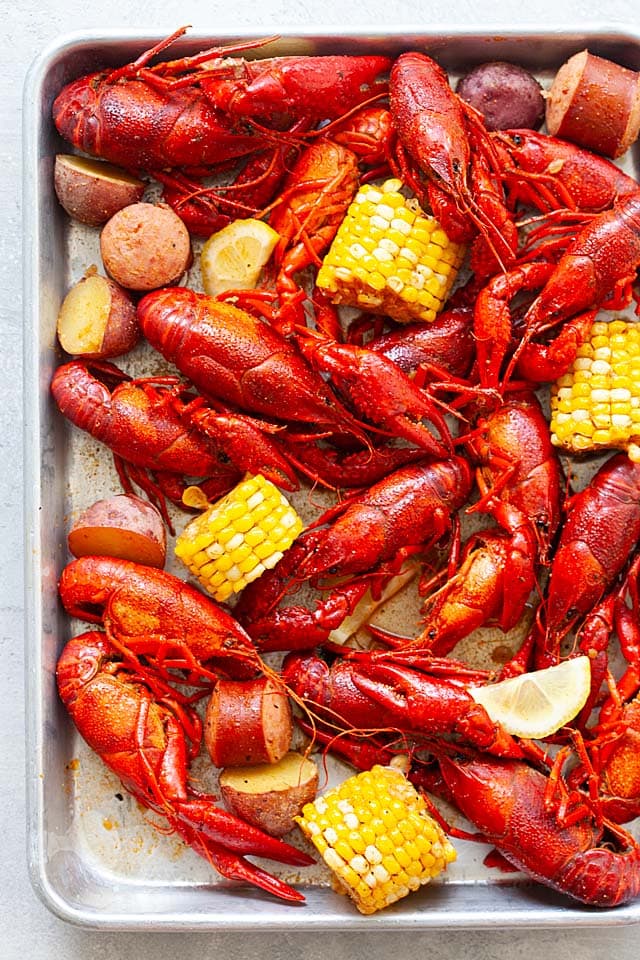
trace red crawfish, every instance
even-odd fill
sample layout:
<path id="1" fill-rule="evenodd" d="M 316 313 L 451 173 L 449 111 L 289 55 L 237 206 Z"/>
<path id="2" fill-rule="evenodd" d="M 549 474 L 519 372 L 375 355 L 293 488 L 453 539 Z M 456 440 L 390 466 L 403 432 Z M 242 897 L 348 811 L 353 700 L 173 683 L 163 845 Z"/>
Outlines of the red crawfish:
<path id="1" fill-rule="evenodd" d="M 503 163 L 503 174 L 511 203 L 520 202 L 544 211 L 552 211 L 561 208 L 587 213 L 607 210 L 617 202 L 638 191 L 638 183 L 610 161 L 572 143 L 531 130 L 517 129 L 492 133 L 493 141 L 507 153 Z"/>
<path id="2" fill-rule="evenodd" d="M 65 567 L 59 580 L 59 594 L 65 610 L 71 615 L 87 622 L 103 624 L 123 656 L 134 662 L 141 677 L 155 673 L 166 679 L 166 666 L 186 670 L 195 677 L 215 680 L 220 672 L 241 678 L 254 675 L 263 669 L 263 664 L 249 637 L 230 614 L 195 588 L 166 571 L 115 558 L 87 556 L 74 560 Z M 147 666 L 142 666 L 139 657 L 144 657 Z"/>
<path id="3" fill-rule="evenodd" d="M 423 449 L 426 455 L 436 458 L 444 458 L 452 449 L 451 437 L 445 419 L 428 393 L 415 385 L 402 370 L 382 353 L 347 343 L 339 343 L 317 330 L 302 330 L 298 336 L 299 347 L 311 366 L 327 377 L 336 391 L 360 416 L 391 436 L 399 437 Z"/>
<path id="4" fill-rule="evenodd" d="M 295 275 L 310 265 L 320 266 L 324 254 L 329 247 L 357 190 L 359 181 L 358 159 L 355 153 L 342 144 L 323 138 L 305 148 L 291 170 L 270 216 L 270 224 L 281 237 L 272 255 L 277 272 L 276 287 L 279 303 L 271 321 L 280 332 L 290 334 L 294 323 L 304 324 L 304 311 L 302 303 L 306 295 L 294 279 Z"/>
<path id="5" fill-rule="evenodd" d="M 479 115 L 461 101 L 451 88 L 445 71 L 432 59 L 418 52 L 408 52 L 400 55 L 395 61 L 390 74 L 390 108 L 399 139 L 400 169 L 423 204 L 428 199 L 435 216 L 454 242 L 470 242 L 479 231 L 503 268 L 513 263 L 517 241 L 517 230 L 505 205 L 501 184 L 493 167 L 496 163 L 492 143 Z M 426 197 L 420 181 L 421 174 L 427 177 Z"/>
<path id="6" fill-rule="evenodd" d="M 586 904 L 601 907 L 611 907 L 630 902 L 640 896 L 640 848 L 634 839 L 620 828 L 603 828 L 587 799 L 567 822 L 563 823 L 556 808 L 548 801 L 553 792 L 551 778 L 522 760 L 484 757 L 461 759 L 441 755 L 439 762 L 443 777 L 456 806 L 482 833 L 484 842 L 492 843 L 509 862 L 537 881 Z"/>
<path id="7" fill-rule="evenodd" d="M 441 462 L 405 465 L 363 493 L 354 496 L 326 512 L 298 540 L 277 566 L 244 589 L 235 612 L 260 650 L 293 649 L 318 645 L 347 616 L 370 582 L 377 583 L 397 571 L 393 565 L 408 553 L 440 540 L 453 529 L 455 512 L 465 503 L 471 488 L 471 472 L 466 460 L 454 457 Z M 335 574 L 360 578 L 357 583 L 341 584 L 314 612 L 296 605 L 275 610 L 281 599 L 302 581 Z"/>
<path id="8" fill-rule="evenodd" d="M 369 349 L 386 357 L 408 375 L 416 374 L 416 379 L 428 382 L 435 379 L 445 381 L 450 377 L 466 377 L 470 370 L 474 352 L 474 342 L 472 334 L 472 320 L 473 312 L 470 307 L 452 307 L 444 310 L 433 322 L 402 325 L 385 334 L 375 337 L 366 344 Z"/>
<path id="9" fill-rule="evenodd" d="M 561 519 L 563 478 L 557 451 L 550 440 L 548 423 L 536 395 L 531 390 L 508 394 L 500 406 L 488 413 L 479 412 L 468 439 L 468 444 L 478 468 L 482 486 L 488 489 L 488 496 L 510 504 L 531 521 L 538 537 L 540 559 L 547 563 Z"/>
<path id="10" fill-rule="evenodd" d="M 507 381 L 521 356 L 535 337 L 568 321 L 582 323 L 582 336 L 585 337 L 593 315 L 588 312 L 604 308 L 619 308 L 629 303 L 631 286 L 640 262 L 640 190 L 617 202 L 612 208 L 596 215 L 580 229 L 554 268 L 544 263 L 526 263 L 502 277 L 497 277 L 477 299 L 473 327 L 478 341 L 478 372 L 483 386 L 496 387 L 511 336 L 511 322 L 507 303 L 521 290 L 542 289 L 526 311 L 521 322 L 524 331 L 503 375 L 503 385 Z M 575 356 L 575 349 L 563 351 L 567 370 Z M 549 380 L 558 376 L 558 367 L 551 367 Z M 576 341 L 575 331 L 569 339 Z"/>
<path id="11" fill-rule="evenodd" d="M 185 32 L 184 27 L 145 52 L 129 65 L 84 76 L 64 87 L 53 103 L 53 118 L 59 133 L 79 150 L 131 169 L 204 168 L 261 150 L 287 136 L 277 131 L 290 128 L 303 117 L 315 122 L 338 117 L 386 89 L 386 83 L 377 79 L 390 68 L 389 58 L 378 56 L 283 57 L 252 61 L 228 58 L 229 54 L 267 45 L 269 38 L 213 47 L 192 56 L 148 66 L 149 62 Z"/>
<path id="12" fill-rule="evenodd" d="M 223 495 L 238 481 L 244 471 L 262 472 L 274 482 L 293 491 L 298 485 L 295 473 L 268 434 L 269 427 L 242 415 L 212 409 L 200 402 L 188 402 L 181 398 L 185 391 L 179 384 L 171 388 L 148 380 L 132 381 L 114 365 L 104 363 L 91 367 L 80 361 L 72 361 L 57 368 L 51 384 L 51 391 L 61 413 L 75 425 L 109 447 L 112 452 L 124 488 L 130 492 L 132 479 L 163 506 L 165 495 L 180 505 L 185 477 L 206 478 L 202 486 L 212 498 Z M 112 390 L 98 376 L 118 384 Z"/>
<path id="13" fill-rule="evenodd" d="M 224 877 L 250 883 L 288 901 L 300 902 L 305 898 L 292 887 L 245 859 L 246 855 L 263 857 L 298 866 L 307 866 L 314 861 L 301 851 L 283 841 L 270 836 L 217 806 L 211 796 L 197 792 L 188 782 L 188 763 L 198 751 L 200 739 L 190 742 L 183 726 L 185 709 L 166 695 L 159 701 L 136 673 L 125 668 L 117 651 L 103 633 L 89 632 L 73 639 L 64 648 L 58 662 L 56 674 L 60 696 L 83 739 L 121 780 L 125 788 L 144 806 L 165 817 L 173 830 Z"/>
<path id="14" fill-rule="evenodd" d="M 393 730 L 414 737 L 419 743 L 419 738 L 453 737 L 467 744 L 500 756 L 520 757 L 523 753 L 517 743 L 498 724 L 491 721 L 484 708 L 475 702 L 462 681 L 455 679 L 455 665 L 451 666 L 453 678 L 429 674 L 427 666 L 424 671 L 373 654 L 361 653 L 352 658 L 337 660 L 330 666 L 321 658 L 311 654 L 292 653 L 284 660 L 282 678 L 312 716 L 317 717 L 331 728 L 357 734 L 366 731 Z"/>
<path id="15" fill-rule="evenodd" d="M 545 607 L 546 636 L 539 654 L 544 666 L 557 661 L 559 642 L 598 602 L 620 573 L 640 538 L 640 464 L 632 462 L 625 453 L 613 456 L 603 465 L 586 488 L 572 497 L 567 505 L 567 513 L 551 568 Z"/>
<path id="16" fill-rule="evenodd" d="M 265 322 L 242 310 L 186 288 L 175 287 L 158 290 L 146 295 L 138 305 L 138 318 L 145 337 L 167 360 L 174 363 L 205 397 L 214 396 L 241 410 L 281 420 L 308 423 L 327 431 L 353 434 L 366 443 L 362 425 L 341 405 L 321 378 L 311 369 L 292 344 Z"/>

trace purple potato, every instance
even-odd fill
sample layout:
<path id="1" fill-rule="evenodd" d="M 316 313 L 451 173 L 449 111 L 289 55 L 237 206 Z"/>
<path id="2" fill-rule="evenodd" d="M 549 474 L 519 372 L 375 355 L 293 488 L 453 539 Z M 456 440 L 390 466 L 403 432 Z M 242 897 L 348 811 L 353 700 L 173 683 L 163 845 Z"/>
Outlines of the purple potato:
<path id="1" fill-rule="evenodd" d="M 541 126 L 544 117 L 545 105 L 541 86 L 529 72 L 517 65 L 501 61 L 482 63 L 459 80 L 456 91 L 461 98 L 475 108 L 484 116 L 487 129 L 494 130 L 524 128 L 537 129 Z"/>

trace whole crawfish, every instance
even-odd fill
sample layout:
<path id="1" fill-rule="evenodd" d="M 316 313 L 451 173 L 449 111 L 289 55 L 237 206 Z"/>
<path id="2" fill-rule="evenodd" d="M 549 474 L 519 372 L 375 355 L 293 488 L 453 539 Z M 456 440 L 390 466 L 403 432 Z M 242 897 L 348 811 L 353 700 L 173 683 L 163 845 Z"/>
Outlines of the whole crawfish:
<path id="1" fill-rule="evenodd" d="M 480 232 L 498 264 L 505 268 L 513 262 L 517 245 L 517 230 L 505 203 L 499 176 L 499 167 L 490 138 L 479 115 L 465 104 L 451 89 L 445 71 L 432 59 L 418 52 L 408 52 L 400 55 L 393 64 L 390 77 L 390 108 L 400 143 L 399 170 L 423 203 L 427 201 L 449 237 L 456 242 L 469 242 Z M 420 179 L 421 173 L 427 177 L 426 195 Z"/>
<path id="2" fill-rule="evenodd" d="M 640 464 L 632 462 L 626 454 L 618 454 L 606 461 L 586 488 L 569 499 L 567 513 L 551 568 L 545 608 L 546 635 L 541 652 L 542 665 L 557 661 L 559 642 L 577 622 L 591 610 L 622 570 L 630 554 L 640 540 Z"/>
<path id="3" fill-rule="evenodd" d="M 217 397 L 239 409 L 283 420 L 313 424 L 328 431 L 354 434 L 364 441 L 363 427 L 338 401 L 324 382 L 309 366 L 292 345 L 265 322 L 240 309 L 185 288 L 176 287 L 158 290 L 146 295 L 138 305 L 138 318 L 145 337 L 168 360 L 175 363 L 181 372 L 193 382 L 203 395 Z"/>
<path id="4" fill-rule="evenodd" d="M 160 504 L 168 522 L 164 504 L 165 496 L 180 506 L 185 477 L 204 478 L 203 489 L 214 499 L 226 493 L 246 470 L 260 472 L 285 489 L 294 490 L 298 485 L 295 473 L 269 435 L 269 427 L 242 415 L 212 409 L 201 400 L 184 399 L 185 390 L 179 383 L 171 387 L 150 380 L 132 381 L 113 364 L 102 363 L 92 367 L 78 360 L 57 367 L 52 380 L 51 391 L 61 413 L 75 425 L 108 446 L 112 453 L 124 489 L 130 493 L 132 479 Z M 112 389 L 106 384 L 114 381 L 117 385 Z"/>
<path id="5" fill-rule="evenodd" d="M 555 267 L 543 261 L 525 263 L 503 276 L 496 277 L 477 299 L 473 327 L 478 341 L 478 372 L 483 386 L 496 388 L 512 336 L 509 301 L 522 290 L 542 289 L 526 311 L 521 322 L 523 333 L 501 378 L 504 385 L 534 338 L 568 321 L 577 325 L 560 342 L 561 365 L 541 366 L 539 380 L 551 380 L 567 370 L 575 358 L 577 347 L 587 335 L 596 310 L 603 308 L 619 309 L 630 301 L 632 284 L 640 261 L 640 190 L 619 200 L 612 208 L 593 216 L 565 246 L 565 251 Z M 531 376 L 534 367 L 524 372 Z"/>
<path id="6" fill-rule="evenodd" d="M 298 540 L 277 565 L 245 589 L 235 609 L 236 614 L 260 650 L 308 648 L 323 642 L 351 611 L 370 583 L 381 584 L 388 575 L 398 572 L 395 565 L 412 551 L 437 541 L 453 529 L 455 512 L 467 499 L 471 486 L 471 471 L 465 459 L 455 457 L 442 462 L 406 465 L 367 490 L 326 511 Z M 321 576 L 335 574 L 361 576 L 358 583 L 342 585 L 320 604 L 316 612 L 297 605 L 276 609 L 283 597 L 305 580 L 316 582 Z"/>
<path id="7" fill-rule="evenodd" d="M 185 32 L 184 27 L 125 66 L 84 76 L 64 87 L 53 103 L 53 118 L 59 133 L 79 150 L 131 169 L 151 171 L 169 168 L 205 168 L 230 159 L 242 157 L 282 139 L 283 133 L 302 117 L 317 121 L 338 117 L 386 89 L 385 83 L 376 79 L 390 68 L 389 58 L 378 56 L 283 57 L 252 61 L 227 58 L 229 54 L 266 45 L 271 39 L 248 41 L 233 45 L 212 47 L 193 56 L 149 66 L 149 62 Z"/>
<path id="8" fill-rule="evenodd" d="M 138 675 L 125 667 L 118 652 L 104 634 L 90 631 L 68 642 L 58 661 L 56 675 L 60 696 L 82 737 L 120 779 L 127 790 L 144 806 L 165 817 L 173 830 L 220 873 L 228 878 L 248 882 L 288 901 L 303 901 L 304 897 L 287 884 L 246 860 L 246 855 L 263 857 L 303 867 L 313 862 L 306 854 L 281 840 L 272 837 L 216 806 L 213 797 L 198 792 L 188 784 L 188 763 L 199 750 L 198 726 L 195 722 L 196 735 L 192 741 L 184 730 L 185 709 L 166 695 L 160 701 Z"/>
<path id="9" fill-rule="evenodd" d="M 603 827 L 587 799 L 564 823 L 553 803 L 553 784 L 549 777 L 522 760 L 485 757 L 462 759 L 439 756 L 440 769 L 455 805 L 483 833 L 481 839 L 494 845 L 505 858 L 532 878 L 581 902 L 600 907 L 611 907 L 629 902 L 640 895 L 640 847 L 632 837 L 620 828 Z"/>
<path id="10" fill-rule="evenodd" d="M 330 666 L 321 658 L 311 654 L 290 653 L 284 660 L 282 676 L 287 686 L 293 691 L 310 714 L 331 729 L 357 735 L 365 732 L 386 731 L 407 736 L 419 742 L 420 738 L 450 737 L 498 756 L 521 757 L 523 752 L 510 735 L 490 719 L 484 708 L 475 702 L 455 673 L 455 665 L 451 661 L 450 676 L 430 675 L 428 664 L 423 671 L 394 661 L 387 655 L 360 653 L 351 658 L 338 659 Z"/>
<path id="11" fill-rule="evenodd" d="M 122 658 L 135 664 L 138 675 L 143 678 L 155 673 L 167 680 L 167 668 L 185 670 L 194 677 L 215 680 L 220 672 L 241 678 L 256 675 L 264 666 L 249 637 L 232 616 L 198 590 L 166 571 L 115 558 L 88 556 L 74 560 L 65 567 L 59 580 L 59 594 L 65 610 L 71 615 L 85 621 L 104 624 L 113 643 L 117 644 Z"/>

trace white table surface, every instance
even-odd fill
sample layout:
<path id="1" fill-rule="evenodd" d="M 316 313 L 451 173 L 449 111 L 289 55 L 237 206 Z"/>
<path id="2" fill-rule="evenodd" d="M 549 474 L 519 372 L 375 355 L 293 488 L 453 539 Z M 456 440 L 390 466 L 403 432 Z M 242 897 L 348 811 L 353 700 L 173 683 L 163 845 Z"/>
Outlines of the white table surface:
<path id="1" fill-rule="evenodd" d="M 235 0 L 229 5 L 217 3 L 109 0 L 105 7 L 92 8 L 83 0 L 0 0 L 0 21 L 3 25 L 0 77 L 0 321 L 3 339 L 0 348 L 0 493 L 0 577 L 0 729 L 4 738 L 0 774 L 0 958 L 65 958 L 69 959 L 134 957 L 138 960 L 197 960 L 214 955 L 229 960 L 261 960 L 266 954 L 277 960 L 318 960 L 368 957 L 373 960 L 392 954 L 401 959 L 429 955 L 445 960 L 464 956 L 478 960 L 517 960 L 547 955 L 555 960 L 595 960 L 604 956 L 624 960 L 640 956 L 638 925 L 605 928 L 464 932 L 440 931 L 421 936 L 414 933 L 342 935 L 338 933 L 208 934 L 159 934 L 101 933 L 75 928 L 52 916 L 34 895 L 27 876 L 25 852 L 24 778 L 23 577 L 21 404 L 22 398 L 21 202 L 20 198 L 21 164 L 20 103 L 24 75 L 34 56 L 59 35 L 78 30 L 128 27 L 164 34 L 187 22 L 202 30 L 231 29 L 237 24 L 270 35 L 284 26 L 365 28 L 373 25 L 438 31 L 453 23 L 463 23 L 467 29 L 518 25 L 543 28 L 548 25 L 601 23 L 638 32 L 638 0 L 584 0 L 572 3 L 567 0 L 459 0 L 453 5 L 434 0 L 350 0 L 302 0 L 296 4 L 286 0 Z"/>

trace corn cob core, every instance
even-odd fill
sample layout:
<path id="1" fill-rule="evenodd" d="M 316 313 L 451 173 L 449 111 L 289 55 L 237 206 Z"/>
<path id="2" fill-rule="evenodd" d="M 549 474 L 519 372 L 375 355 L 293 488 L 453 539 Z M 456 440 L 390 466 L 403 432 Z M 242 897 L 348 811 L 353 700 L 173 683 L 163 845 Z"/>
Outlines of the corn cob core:
<path id="1" fill-rule="evenodd" d="M 276 564 L 304 528 L 301 519 L 277 487 L 260 474 L 244 480 L 225 496 L 188 524 L 176 540 L 175 554 L 215 599 L 222 602 Z"/>
<path id="2" fill-rule="evenodd" d="M 398 322 L 433 321 L 447 298 L 465 254 L 464 247 L 451 242 L 437 221 L 423 213 L 415 199 L 407 199 L 400 191 L 403 183 L 397 179 L 390 179 L 380 186 L 363 185 L 350 206 L 318 273 L 316 285 L 325 290 L 334 303 L 365 308 L 373 312 L 385 314 Z"/>
<path id="3" fill-rule="evenodd" d="M 352 777 L 313 802 L 306 804 L 296 822 L 315 846 L 334 875 L 339 888 L 351 897 L 362 914 L 371 914 L 397 901 L 441 873 L 456 857 L 456 853 L 440 826 L 427 812 L 425 802 L 398 768 L 375 766 L 370 770 Z"/>
<path id="4" fill-rule="evenodd" d="M 589 338 L 580 348 L 571 369 L 553 385 L 551 399 L 551 441 L 555 445 L 577 453 L 609 448 L 627 449 L 630 459 L 640 463 L 640 323 L 618 319 L 608 322 L 595 321 L 591 329 Z"/>

